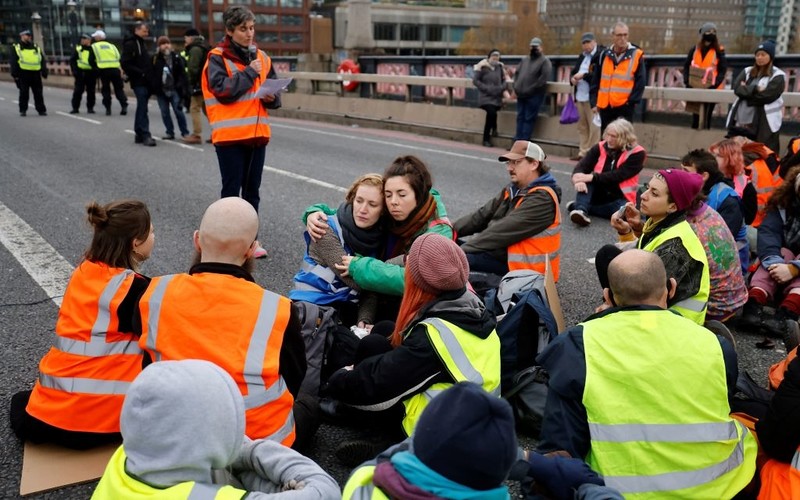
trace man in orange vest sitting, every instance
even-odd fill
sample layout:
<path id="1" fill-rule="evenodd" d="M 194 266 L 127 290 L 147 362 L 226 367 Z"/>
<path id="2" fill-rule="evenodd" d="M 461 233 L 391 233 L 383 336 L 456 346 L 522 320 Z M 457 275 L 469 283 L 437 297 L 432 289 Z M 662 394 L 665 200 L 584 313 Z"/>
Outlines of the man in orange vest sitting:
<path id="1" fill-rule="evenodd" d="M 559 206 L 561 190 L 544 162 L 546 155 L 540 146 L 532 142 L 521 140 L 515 142 L 509 152 L 499 157 L 499 161 L 504 162 L 511 179 L 510 183 L 478 210 L 462 217 L 454 223 L 454 229 L 459 236 L 472 236 L 461 246 L 467 256 L 470 270 L 503 275 L 511 270 L 530 269 L 544 274 L 546 262 L 548 256 L 556 281 L 559 276 L 560 226 L 561 220 Z"/>
<path id="2" fill-rule="evenodd" d="M 605 50 L 600 59 L 600 71 L 596 71 L 590 88 L 590 101 L 601 119 L 601 133 L 613 121 L 620 117 L 633 121 L 634 108 L 642 99 L 647 77 L 642 49 L 629 42 L 629 27 L 625 24 L 619 21 L 613 28 L 614 41 L 611 47 Z"/>
<path id="3" fill-rule="evenodd" d="M 139 303 L 142 331 L 139 344 L 152 361 L 191 359 L 204 359 L 217 364 L 232 376 L 244 396 L 246 411 L 246 434 L 253 439 L 266 438 L 301 449 L 313 435 L 316 425 L 314 414 L 316 401 L 295 401 L 306 370 L 305 346 L 300 331 L 299 314 L 289 299 L 266 290 L 255 283 L 250 271 L 253 266 L 253 253 L 257 247 L 258 216 L 250 203 L 238 197 L 226 197 L 209 205 L 193 238 L 197 255 L 189 273 L 154 278 Z"/>
<path id="4" fill-rule="evenodd" d="M 632 124 L 623 118 L 618 118 L 606 128 L 602 141 L 592 147 L 573 169 L 572 181 L 576 191 L 576 201 L 568 203 L 566 207 L 572 222 L 580 226 L 586 226 L 591 223 L 590 214 L 608 219 L 628 202 L 635 203 L 637 191 L 639 187 L 639 175 L 646 159 L 646 151 L 637 141 Z"/>

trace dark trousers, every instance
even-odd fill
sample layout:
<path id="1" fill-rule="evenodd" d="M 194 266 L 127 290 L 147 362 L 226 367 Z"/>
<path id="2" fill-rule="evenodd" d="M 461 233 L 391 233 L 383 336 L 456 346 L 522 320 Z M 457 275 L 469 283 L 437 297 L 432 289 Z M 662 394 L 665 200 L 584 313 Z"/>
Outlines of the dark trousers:
<path id="1" fill-rule="evenodd" d="M 588 215 L 592 215 L 608 219 L 623 206 L 627 203 L 627 199 L 623 198 L 602 204 L 593 202 L 592 198 L 594 190 L 593 183 L 587 183 L 587 193 L 576 192 L 574 209 L 583 211 Z"/>
<path id="2" fill-rule="evenodd" d="M 20 70 L 18 79 L 19 85 L 19 109 L 22 114 L 28 110 L 29 96 L 33 92 L 34 105 L 37 112 L 42 113 L 46 112 L 46 108 L 43 97 L 43 87 L 41 73 L 37 71 Z"/>
<path id="3" fill-rule="evenodd" d="M 122 437 L 120 433 L 95 433 L 64 430 L 53 426 L 35 418 L 28 414 L 26 410 L 32 391 L 24 391 L 13 394 L 10 404 L 10 425 L 12 430 L 20 440 L 37 444 L 42 443 L 50 443 L 69 448 L 81 450 L 88 449 L 111 443 L 122 443 Z"/>
<path id="4" fill-rule="evenodd" d="M 715 107 L 716 103 L 705 103 L 704 120 L 704 129 L 711 129 L 711 122 L 713 111 Z M 692 114 L 692 129 L 698 129 L 700 120 L 700 114 Z"/>
<path id="5" fill-rule="evenodd" d="M 517 98 L 517 104 L 516 131 L 514 140 L 522 140 L 529 141 L 534 130 L 536 121 L 539 113 L 540 108 L 545 98 L 545 93 L 540 93 L 527 98 Z"/>
<path id="6" fill-rule="evenodd" d="M 234 196 L 241 197 L 248 202 L 258 211 L 260 196 L 259 192 L 266 153 L 266 145 L 256 146 L 232 144 L 234 145 L 215 145 L 222 181 L 221 198 Z"/>
<path id="7" fill-rule="evenodd" d="M 502 276 L 509 272 L 508 264 L 507 261 L 501 261 L 496 258 L 487 252 L 477 252 L 475 253 L 466 253 L 470 271 L 489 273 Z"/>
<path id="8" fill-rule="evenodd" d="M 624 118 L 630 122 L 633 122 L 633 117 L 635 106 L 629 103 L 624 105 L 616 107 L 598 108 L 598 110 L 601 120 L 601 137 L 604 132 L 606 127 L 612 122 L 618 118 Z"/>
<path id="9" fill-rule="evenodd" d="M 151 136 L 149 129 L 149 120 L 147 104 L 148 104 L 150 93 L 149 89 L 145 86 L 135 86 L 133 89 L 136 99 L 137 106 L 134 121 L 134 130 L 137 138 L 144 139 Z"/>
<path id="10" fill-rule="evenodd" d="M 156 94 L 157 101 L 160 109 L 161 115 L 166 131 L 167 135 L 174 135 L 174 124 L 169 110 L 172 109 L 176 117 L 181 136 L 185 136 L 189 135 L 189 131 L 187 127 L 186 117 L 182 109 L 182 100 L 180 95 L 176 92 L 171 92 L 169 96 L 162 94 Z"/>
<path id="11" fill-rule="evenodd" d="M 95 105 L 96 96 L 95 98 L 96 75 L 92 70 L 87 71 L 78 69 L 75 76 L 74 88 L 71 103 L 73 110 L 79 110 L 84 91 L 86 94 L 86 100 L 87 110 L 92 111 Z"/>
<path id="12" fill-rule="evenodd" d="M 122 109 L 126 109 L 128 104 L 127 97 L 124 91 L 124 86 L 119 68 L 106 68 L 99 70 L 99 76 L 101 83 L 102 104 L 106 109 L 110 109 L 112 100 L 111 97 L 111 88 L 113 85 L 114 94 Z"/>
<path id="13" fill-rule="evenodd" d="M 497 106 L 488 104 L 480 107 L 486 112 L 486 116 L 483 134 L 483 142 L 490 142 L 491 135 L 497 135 L 497 115 L 500 108 Z"/>

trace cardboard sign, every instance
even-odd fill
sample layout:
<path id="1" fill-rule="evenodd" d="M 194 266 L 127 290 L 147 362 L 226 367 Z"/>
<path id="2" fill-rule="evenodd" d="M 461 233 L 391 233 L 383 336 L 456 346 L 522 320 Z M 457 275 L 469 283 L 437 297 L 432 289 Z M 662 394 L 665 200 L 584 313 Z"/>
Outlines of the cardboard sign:
<path id="1" fill-rule="evenodd" d="M 557 324 L 559 334 L 566 329 L 566 326 L 559 298 L 553 273 L 550 265 L 549 256 L 546 255 L 545 286 L 545 290 L 549 306 Z"/>
<path id="2" fill-rule="evenodd" d="M 88 450 L 74 450 L 51 444 L 34 444 L 26 442 L 24 446 L 22 473 L 20 484 L 20 494 L 23 495 L 50 490 L 70 485 L 88 482 L 99 479 L 102 475 L 110 458 L 121 443 L 108 445 Z"/>

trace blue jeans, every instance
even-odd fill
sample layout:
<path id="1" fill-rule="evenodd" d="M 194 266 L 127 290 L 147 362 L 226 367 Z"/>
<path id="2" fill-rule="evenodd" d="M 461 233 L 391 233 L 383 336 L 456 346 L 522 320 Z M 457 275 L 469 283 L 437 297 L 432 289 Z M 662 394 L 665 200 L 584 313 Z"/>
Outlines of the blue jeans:
<path id="1" fill-rule="evenodd" d="M 134 130 L 137 138 L 143 139 L 151 136 L 149 129 L 149 125 L 148 110 L 147 106 L 150 95 L 149 89 L 145 86 L 137 86 L 132 88 L 136 97 L 136 109 L 134 121 Z"/>
<path id="2" fill-rule="evenodd" d="M 602 204 L 592 204 L 592 195 L 594 187 L 591 183 L 587 183 L 587 193 L 577 192 L 575 201 L 574 210 L 581 210 L 588 215 L 592 215 L 608 219 L 623 206 L 627 203 L 627 199 L 623 198 Z"/>
<path id="3" fill-rule="evenodd" d="M 502 276 L 509 272 L 507 261 L 500 261 L 498 260 L 490 254 L 485 252 L 478 253 L 466 253 L 467 258 L 469 265 L 470 271 L 476 271 L 494 274 Z"/>
<path id="4" fill-rule="evenodd" d="M 232 145 L 215 145 L 222 182 L 221 197 L 240 196 L 251 204 L 257 212 L 260 200 L 259 192 L 265 159 L 266 145 L 254 147 L 255 146 L 234 144 Z"/>
<path id="5" fill-rule="evenodd" d="M 159 107 L 161 112 L 162 120 L 165 126 L 167 135 L 174 135 L 174 127 L 170 112 L 170 105 L 175 113 L 180 131 L 182 136 L 190 135 L 189 134 L 185 115 L 182 110 L 182 101 L 180 96 L 177 92 L 173 92 L 168 96 L 161 94 L 156 95 Z"/>
<path id="6" fill-rule="evenodd" d="M 517 98 L 517 122 L 514 140 L 530 140 L 540 108 L 545 98 L 545 93 L 535 94 L 528 98 Z"/>

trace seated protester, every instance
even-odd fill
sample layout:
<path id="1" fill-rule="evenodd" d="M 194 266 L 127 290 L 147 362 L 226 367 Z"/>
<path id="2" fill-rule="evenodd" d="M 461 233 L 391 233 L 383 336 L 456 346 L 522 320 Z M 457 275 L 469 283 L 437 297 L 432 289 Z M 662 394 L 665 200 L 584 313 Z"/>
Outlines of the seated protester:
<path id="1" fill-rule="evenodd" d="M 592 222 L 588 215 L 595 215 L 607 219 L 628 202 L 635 203 L 637 191 L 639 187 L 639 175 L 646 160 L 646 152 L 642 146 L 638 144 L 633 125 L 623 118 L 618 118 L 606 127 L 602 141 L 592 147 L 573 169 L 572 182 L 576 191 L 576 200 L 566 205 L 571 221 L 580 226 L 587 226 Z"/>
<path id="2" fill-rule="evenodd" d="M 504 483 L 517 460 L 519 452 L 514 426 L 514 418 L 510 405 L 504 400 L 488 393 L 476 384 L 462 381 L 443 391 L 430 402 L 419 417 L 419 422 L 411 437 L 387 450 L 354 470 L 344 487 L 343 500 L 375 498 L 414 499 L 436 498 L 461 499 L 510 499 L 508 488 Z"/>
<path id="3" fill-rule="evenodd" d="M 200 498 L 297 499 L 320 500 L 339 497 L 340 491 L 336 482 L 313 461 L 282 445 L 269 440 L 251 440 L 245 436 L 245 404 L 236 384 L 227 372 L 211 362 L 201 360 L 162 361 L 147 367 L 131 384 L 121 411 L 121 429 L 123 441 L 110 460 L 92 498 L 96 500 L 110 500 L 140 498 Z"/>
<path id="4" fill-rule="evenodd" d="M 537 144 L 527 141 L 515 141 L 510 151 L 498 158 L 500 162 L 505 162 L 511 181 L 501 192 L 476 211 L 457 220 L 453 226 L 458 236 L 472 236 L 460 246 L 466 254 L 471 270 L 502 275 L 512 270 L 527 269 L 545 274 L 545 257 L 549 256 L 555 280 L 559 278 L 560 227 L 561 221 L 559 206 L 561 191 L 545 162 L 546 154 Z"/>
<path id="5" fill-rule="evenodd" d="M 39 363 L 39 376 L 32 391 L 19 392 L 12 396 L 10 406 L 10 426 L 19 439 L 36 443 L 51 443 L 74 449 L 86 449 L 120 440 L 119 417 L 128 384 L 141 372 L 142 354 L 137 342 L 139 331 L 133 324 L 134 313 L 140 296 L 146 288 L 150 278 L 138 274 L 140 264 L 150 256 L 154 245 L 154 234 L 149 211 L 143 202 L 135 200 L 120 200 L 103 205 L 93 202 L 86 207 L 87 221 L 95 228 L 91 244 L 73 272 L 65 291 L 55 328 L 54 344 Z"/>
<path id="6" fill-rule="evenodd" d="M 145 352 L 145 362 L 188 359 L 204 359 L 217 364 L 231 375 L 245 398 L 247 427 L 246 433 L 251 439 L 267 438 L 301 450 L 312 440 L 318 424 L 314 411 L 316 402 L 309 394 L 297 400 L 306 369 L 305 344 L 300 332 L 299 307 L 286 298 L 264 289 L 255 282 L 250 272 L 257 247 L 258 217 L 252 205 L 239 197 L 227 197 L 216 201 L 208 207 L 193 238 L 196 254 L 190 272 L 154 278 L 139 303 L 142 331 L 139 345 Z"/>
<path id="7" fill-rule="evenodd" d="M 670 309 L 694 321 L 700 325 L 704 325 L 710 291 L 710 279 L 708 261 L 702 244 L 686 219 L 686 212 L 702 188 L 702 177 L 676 169 L 658 170 L 651 179 L 646 190 L 641 196 L 641 209 L 637 210 L 633 204 L 627 204 L 622 218 L 618 213 L 612 216 L 611 224 L 618 232 L 622 246 L 630 246 L 656 253 L 662 260 L 669 276 L 677 281 L 677 290 L 669 299 Z M 609 262 L 622 251 L 618 246 L 606 245 L 599 250 L 596 257 L 596 265 L 601 286 L 608 288 L 607 270 Z M 646 222 L 642 222 L 641 215 L 649 217 Z"/>
<path id="8" fill-rule="evenodd" d="M 731 318 L 741 309 L 748 299 L 748 292 L 742 272 L 742 268 L 737 251 L 737 244 L 721 216 L 703 201 L 704 197 L 701 191 L 687 210 L 686 219 L 700 241 L 706 253 L 710 282 L 706 321 L 717 321 L 724 322 Z"/>
<path id="9" fill-rule="evenodd" d="M 713 209 L 722 217 L 735 240 L 743 276 L 747 275 L 750 262 L 750 249 L 746 235 L 746 226 L 744 220 L 744 208 L 741 198 L 733 188 L 732 180 L 726 179 L 719 169 L 716 157 L 709 152 L 701 149 L 695 149 L 686 154 L 681 160 L 681 166 L 684 171 L 700 174 L 704 180 L 702 191 L 707 197 L 706 202 L 709 207 Z"/>
<path id="10" fill-rule="evenodd" d="M 361 410 L 380 413 L 389 422 L 386 434 L 410 436 L 423 410 L 431 399 L 445 389 L 460 381 L 476 382 L 488 393 L 499 395 L 500 377 L 500 341 L 494 329 L 497 320 L 477 296 L 466 288 L 469 271 L 466 256 L 456 243 L 438 234 L 425 234 L 416 239 L 408 253 L 405 272 L 405 291 L 396 324 L 389 340 L 378 333 L 372 333 L 360 341 L 359 350 L 364 352 L 364 344 L 369 344 L 374 355 L 356 355 L 360 359 L 352 369 L 343 368 L 332 374 L 323 390 L 324 395 Z M 375 454 L 371 451 L 365 459 Z"/>
<path id="11" fill-rule="evenodd" d="M 759 227 L 766 213 L 766 203 L 775 187 L 780 184 L 780 178 L 769 170 L 765 162 L 757 162 L 746 165 L 740 143 L 733 139 L 725 139 L 709 146 L 709 150 L 717 159 L 720 171 L 729 179 L 733 180 L 733 187 L 742 199 L 745 207 L 745 223 L 755 228 Z M 755 212 L 753 212 L 754 204 L 755 198 Z"/>
<path id="12" fill-rule="evenodd" d="M 788 365 L 784 378 L 773 397 L 766 415 L 756 423 L 756 430 L 761 448 L 770 458 L 762 467 L 760 472 L 761 488 L 759 495 L 759 500 L 799 498 L 800 492 L 800 423 L 800 358 L 795 357 Z"/>
<path id="13" fill-rule="evenodd" d="M 403 296 L 404 272 L 402 265 L 403 257 L 417 237 L 431 232 L 453 239 L 453 228 L 447 217 L 447 212 L 438 192 L 432 188 L 432 177 L 425 163 L 417 157 L 408 155 L 396 158 L 383 174 L 384 183 L 383 188 L 385 208 L 391 217 L 388 226 L 389 235 L 385 247 L 385 261 L 378 258 L 366 256 L 345 256 L 342 263 L 335 266 L 345 276 L 350 276 L 361 289 L 396 296 Z M 314 240 L 320 238 L 327 229 L 326 216 L 336 213 L 323 203 L 308 208 L 305 215 L 308 232 Z"/>
<path id="14" fill-rule="evenodd" d="M 780 177 L 784 179 L 791 168 L 800 164 L 800 136 L 797 136 L 790 139 L 785 156 L 780 161 L 779 173 Z"/>
<path id="15" fill-rule="evenodd" d="M 737 376 L 736 353 L 729 342 L 691 321 L 666 309 L 668 297 L 675 292 L 675 281 L 667 278 L 663 262 L 650 252 L 633 249 L 621 253 L 608 266 L 609 287 L 603 293 L 609 308 L 560 334 L 535 360 L 549 372 L 548 392 L 538 451 L 544 453 L 563 451 L 574 457 L 583 459 L 604 479 L 606 486 L 614 488 L 627 498 L 653 498 L 710 499 L 732 498 L 750 482 L 755 472 L 757 443 L 745 426 L 730 417 L 729 399 L 734 391 Z"/>
<path id="16" fill-rule="evenodd" d="M 800 312 L 800 167 L 794 167 L 788 174 L 782 185 L 776 189 L 767 206 L 767 214 L 758 231 L 758 253 L 760 265 L 751 278 L 748 302 L 745 306 L 741 320 L 743 326 L 756 330 L 760 328 L 769 336 L 782 339 L 788 351 L 792 349 L 800 340 L 797 322 Z M 775 302 L 778 307 L 774 315 L 764 318 L 762 307 L 770 302 Z M 763 346 L 770 347 L 769 341 Z"/>
<path id="17" fill-rule="evenodd" d="M 336 214 L 327 217 L 328 229 L 320 239 L 313 240 L 307 231 L 303 234 L 307 246 L 302 266 L 294 278 L 294 288 L 288 295 L 290 299 L 309 302 L 320 305 L 333 306 L 339 311 L 339 316 L 346 326 L 357 324 L 360 328 L 375 322 L 377 297 L 372 293 L 359 294 L 359 289 L 350 276 L 343 276 L 335 267 L 345 255 L 359 255 L 377 257 L 381 255 L 385 235 L 380 221 L 383 210 L 383 178 L 378 174 L 365 174 L 356 179 L 348 191 L 344 201 L 337 210 Z"/>

